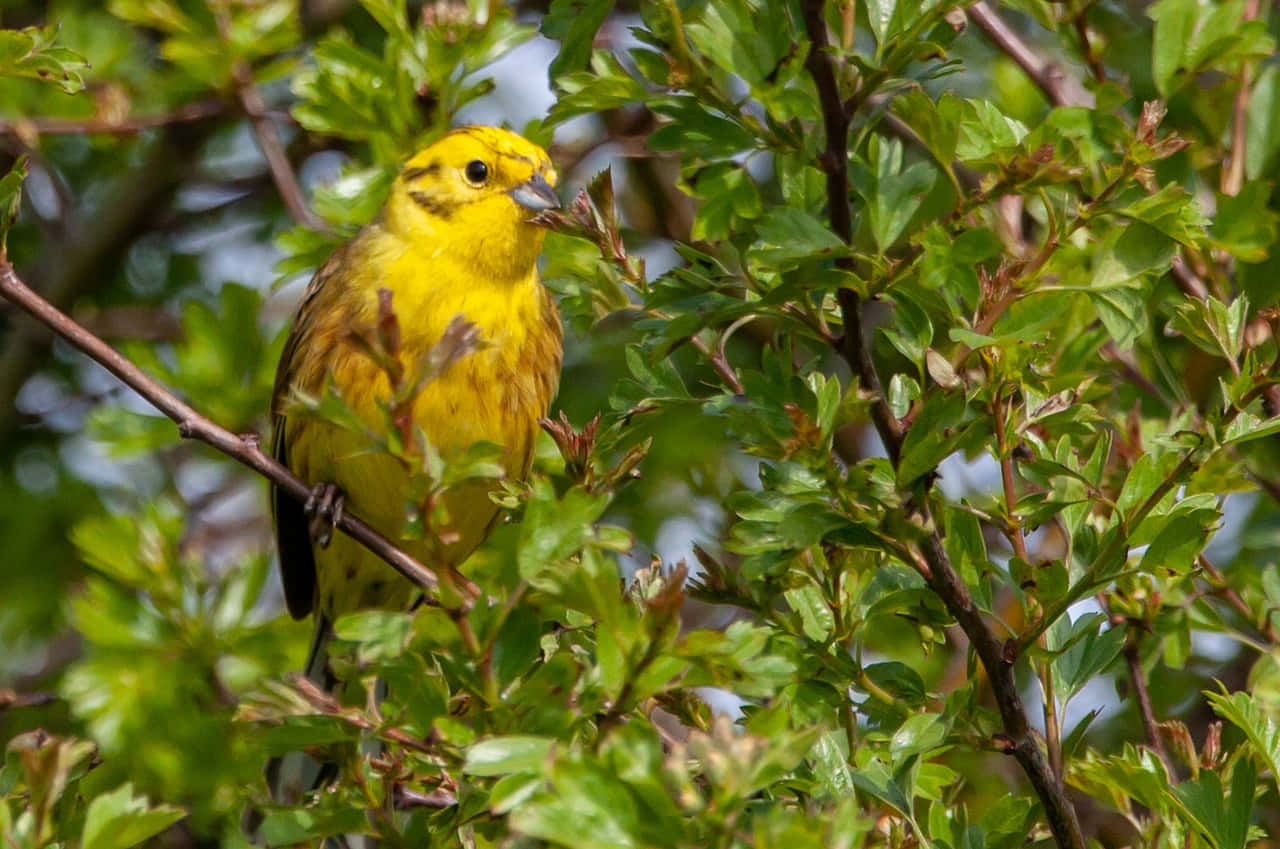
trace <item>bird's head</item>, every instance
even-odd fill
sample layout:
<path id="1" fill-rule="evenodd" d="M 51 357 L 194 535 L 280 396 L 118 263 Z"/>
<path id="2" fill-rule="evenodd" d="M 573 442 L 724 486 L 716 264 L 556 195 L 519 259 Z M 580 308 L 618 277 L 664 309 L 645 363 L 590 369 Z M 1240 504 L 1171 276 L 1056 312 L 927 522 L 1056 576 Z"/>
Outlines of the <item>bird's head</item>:
<path id="1" fill-rule="evenodd" d="M 485 126 L 470 126 L 454 130 L 409 159 L 395 182 L 388 205 L 387 224 L 402 236 L 431 250 L 447 245 L 450 251 L 472 254 L 481 265 L 510 262 L 514 270 L 532 268 L 542 244 L 545 230 L 531 221 L 536 214 L 561 205 L 554 191 L 557 175 L 545 150 L 511 131 Z"/>

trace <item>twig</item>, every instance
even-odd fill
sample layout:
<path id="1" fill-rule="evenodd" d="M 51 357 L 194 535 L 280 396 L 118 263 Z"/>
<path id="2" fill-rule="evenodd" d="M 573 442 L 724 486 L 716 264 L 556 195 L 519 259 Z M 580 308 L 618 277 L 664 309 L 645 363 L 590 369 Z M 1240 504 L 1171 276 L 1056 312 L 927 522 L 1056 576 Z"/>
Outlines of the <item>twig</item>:
<path id="1" fill-rule="evenodd" d="M 1123 652 L 1125 656 L 1140 713 L 1145 735 L 1149 744 L 1164 763 L 1172 776 L 1174 772 L 1172 762 L 1164 745 L 1155 716 L 1144 672 L 1142 668 L 1138 641 L 1134 630 L 1129 628 Z"/>
<path id="2" fill-rule="evenodd" d="M 1220 187 L 1224 195 L 1233 196 L 1239 193 L 1243 185 L 1247 143 L 1247 128 L 1249 101 L 1251 96 L 1252 66 L 1246 61 L 1241 67 L 1239 75 L 1239 86 L 1233 106 L 1233 121 L 1232 142 L 1228 166 L 1222 173 Z M 1254 21 L 1259 15 L 1259 0 L 1248 0 L 1242 16 L 1242 22 Z"/>
<path id="3" fill-rule="evenodd" d="M 995 636 L 948 557 L 927 498 L 916 501 L 916 519 L 927 532 L 919 551 L 903 550 L 966 634 L 988 674 L 1004 726 L 1000 747 L 1017 759 L 1044 807 L 1046 819 L 1060 849 L 1085 849 L 1086 844 L 1074 809 L 1067 797 L 1062 783 L 1052 772 L 1029 725 L 1015 677 L 1016 643 L 1007 644 Z M 802 7 L 810 48 L 805 65 L 818 90 L 826 133 L 826 147 L 821 164 L 826 172 L 829 215 L 833 231 L 848 244 L 853 241 L 847 170 L 847 139 L 850 118 L 839 96 L 824 15 L 824 0 L 804 0 Z M 889 409 L 862 330 L 859 299 L 851 289 L 841 289 L 837 295 L 846 327 L 840 351 L 872 398 L 872 419 L 895 467 L 899 461 L 903 439 L 903 427 Z M 850 269 L 850 259 L 837 261 Z"/>
<path id="4" fill-rule="evenodd" d="M 1179 254 L 1175 254 L 1172 261 L 1170 272 L 1181 290 L 1188 295 L 1202 301 L 1208 298 L 1208 289 L 1206 285 L 1187 264 L 1185 259 Z"/>
<path id="5" fill-rule="evenodd" d="M 1054 106 L 1093 106 L 1094 98 L 1076 79 L 1065 76 L 1057 64 L 1042 56 L 1025 41 L 983 0 L 979 1 L 967 9 L 967 14 L 988 36 L 996 45 L 1015 61 L 1041 90 Z M 1208 296 L 1208 289 L 1180 255 L 1175 255 L 1171 273 L 1183 293 L 1204 301 Z"/>
<path id="6" fill-rule="evenodd" d="M 174 124 L 195 122 L 228 113 L 229 103 L 222 99 L 208 99 L 185 104 L 169 111 L 147 115 L 136 115 L 115 119 L 98 115 L 87 118 L 26 117 L 0 119 L 0 133 L 15 135 L 23 139 L 32 135 L 113 134 L 126 135 Z"/>
<path id="7" fill-rule="evenodd" d="M 0 259 L 0 293 L 104 367 L 177 424 L 180 436 L 204 442 L 262 475 L 299 502 L 305 502 L 311 494 L 312 487 L 263 451 L 256 435 L 235 435 L 207 419 L 130 361 L 47 302 L 22 282 L 7 259 Z M 436 574 L 394 544 L 365 522 L 344 511 L 337 524 L 342 531 L 380 557 L 405 577 L 428 592 L 439 583 Z"/>
<path id="8" fill-rule="evenodd" d="M 826 174 L 829 214 L 833 232 L 846 243 L 852 243 L 852 216 L 848 196 L 848 135 L 850 116 L 840 98 L 831 57 L 827 52 L 829 45 L 821 0 L 805 0 L 803 6 L 806 27 L 811 44 L 805 64 L 817 87 L 826 128 L 826 148 L 820 164 Z M 862 323 L 860 299 L 852 289 L 842 287 L 836 294 L 845 326 L 840 351 L 859 380 L 862 387 L 872 395 L 872 418 L 893 464 L 897 465 L 903 440 L 902 427 L 890 409 L 867 344 Z M 847 256 L 836 260 L 836 266 L 852 272 L 854 262 Z"/>
<path id="9" fill-rule="evenodd" d="M 1015 61 L 1055 106 L 1074 105 L 1093 106 L 1094 96 L 1084 88 L 1079 81 L 1065 75 L 1058 64 L 1044 57 L 1029 45 L 983 0 L 967 8 L 968 17 L 981 29 L 1008 55 Z"/>
<path id="10" fill-rule="evenodd" d="M 110 279 L 110 270 L 117 267 L 133 240 L 169 208 L 171 197 L 189 174 L 190 162 L 211 130 L 213 122 L 167 128 L 135 172 L 115 182 L 107 195 L 114 198 L 110 216 L 100 216 L 91 226 L 70 232 L 71 239 L 43 250 L 42 266 L 34 276 L 50 303 L 62 310 L 69 310 L 76 302 Z M 0 445 L 11 445 L 13 432 L 21 422 L 16 405 L 16 395 L 30 377 L 46 364 L 46 356 L 52 337 L 41 325 L 30 321 L 15 321 L 0 353 Z"/>
<path id="11" fill-rule="evenodd" d="M 57 700 L 56 694 L 47 692 L 19 693 L 12 689 L 0 689 L 0 712 L 13 708 L 31 707 L 48 705 Z"/>
<path id="12" fill-rule="evenodd" d="M 1171 776 L 1174 775 L 1174 766 L 1165 747 L 1154 712 L 1144 672 L 1142 668 L 1139 647 L 1140 628 L 1143 623 L 1113 614 L 1105 593 L 1098 592 L 1096 599 L 1105 612 L 1113 627 L 1126 626 L 1125 645 L 1123 651 L 1137 701 L 1142 725 L 1148 745 L 1156 752 Z"/>
<path id="13" fill-rule="evenodd" d="M 1080 42 L 1083 57 L 1095 79 L 1099 82 L 1105 82 L 1107 78 L 1105 68 L 1100 58 L 1094 50 L 1089 35 L 1086 17 L 1087 6 L 1074 17 L 1073 23 Z"/>
<path id="14" fill-rule="evenodd" d="M 276 127 L 254 82 L 249 67 L 244 62 L 238 62 L 234 69 L 238 97 L 250 122 L 255 139 L 266 161 L 276 187 L 286 208 L 295 221 L 313 230 L 331 232 L 329 225 L 310 210 L 279 136 Z"/>
<path id="15" fill-rule="evenodd" d="M 1248 622 L 1252 622 L 1254 613 L 1239 594 L 1226 580 L 1224 576 L 1203 553 L 1197 557 L 1197 562 L 1201 569 L 1206 575 L 1218 594 Z M 1260 633 L 1273 645 L 1280 643 L 1280 635 L 1267 617 L 1258 628 Z"/>

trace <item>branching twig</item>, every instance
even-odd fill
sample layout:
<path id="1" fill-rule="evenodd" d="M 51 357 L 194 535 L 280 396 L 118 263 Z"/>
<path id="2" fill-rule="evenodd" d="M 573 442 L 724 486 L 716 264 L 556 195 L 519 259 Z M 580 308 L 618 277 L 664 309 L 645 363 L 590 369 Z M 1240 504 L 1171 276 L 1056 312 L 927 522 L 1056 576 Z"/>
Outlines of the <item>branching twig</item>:
<path id="1" fill-rule="evenodd" d="M 1093 106 L 1094 96 L 1084 88 L 1078 80 L 1065 76 L 1058 65 L 1040 54 L 1024 40 L 983 0 L 979 1 L 966 10 L 969 16 L 999 48 L 1018 64 L 1054 106 Z M 1171 274 L 1183 292 L 1200 300 L 1208 298 L 1208 288 L 1188 266 L 1181 256 L 1175 254 Z"/>
<path id="2" fill-rule="evenodd" d="M 235 435 L 203 416 L 134 364 L 51 305 L 23 283 L 7 260 L 0 260 L 0 293 L 100 364 L 176 423 L 182 436 L 204 442 L 262 475 L 299 502 L 305 502 L 311 494 L 312 487 L 263 451 L 256 435 Z M 365 522 L 344 511 L 337 524 L 338 528 L 384 560 L 410 581 L 430 592 L 437 586 L 438 579 L 435 573 L 395 545 Z"/>
<path id="3" fill-rule="evenodd" d="M 989 676 L 1003 722 L 1002 749 L 1017 759 L 1044 807 L 1048 824 L 1060 849 L 1085 849 L 1085 841 L 1075 812 L 1060 781 L 1050 769 L 1029 724 L 1014 675 L 1015 644 L 1007 644 L 997 638 L 950 561 L 927 498 L 916 501 L 917 519 L 926 533 L 919 552 L 908 552 L 909 557 L 965 633 Z M 824 0 L 803 0 L 803 13 L 811 48 L 805 63 L 818 91 L 826 133 L 826 147 L 821 164 L 826 172 L 829 214 L 833 231 L 847 243 L 853 240 L 847 169 L 849 116 L 839 96 L 824 14 Z M 846 328 L 840 349 L 865 390 L 872 394 L 872 419 L 893 463 L 897 464 L 903 442 L 903 426 L 890 412 L 862 329 L 859 298 L 851 289 L 841 289 L 838 297 Z"/>

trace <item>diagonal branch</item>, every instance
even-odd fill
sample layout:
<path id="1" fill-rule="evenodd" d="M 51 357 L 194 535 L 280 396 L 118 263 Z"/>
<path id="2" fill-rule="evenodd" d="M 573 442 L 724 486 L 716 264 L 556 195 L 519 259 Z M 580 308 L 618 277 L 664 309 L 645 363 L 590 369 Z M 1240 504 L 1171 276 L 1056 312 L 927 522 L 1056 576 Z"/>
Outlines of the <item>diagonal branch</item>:
<path id="1" fill-rule="evenodd" d="M 165 386 L 46 301 L 22 282 L 7 259 L 0 259 L 0 294 L 31 315 L 104 367 L 176 423 L 182 437 L 196 439 L 209 445 L 265 477 L 298 501 L 306 502 L 313 488 L 262 450 L 257 435 L 236 435 L 212 422 L 181 400 Z M 336 524 L 341 530 L 384 560 L 406 578 L 427 591 L 434 590 L 439 581 L 435 573 L 402 550 L 365 522 L 344 511 Z"/>
<path id="2" fill-rule="evenodd" d="M 915 520 L 925 532 L 919 551 L 908 551 L 909 558 L 964 631 L 987 672 L 1003 720 L 1002 748 L 1017 759 L 1045 809 L 1046 819 L 1060 849 L 1085 849 L 1086 844 L 1074 809 L 1059 778 L 1052 773 L 1028 720 L 1015 679 L 1016 643 L 1005 643 L 996 636 L 950 561 L 927 498 L 917 499 Z M 803 0 L 804 21 L 811 47 L 805 63 L 818 91 L 826 134 L 826 146 L 821 165 L 826 173 L 829 213 L 833 230 L 846 243 L 852 242 L 852 221 L 847 170 L 849 117 L 840 98 L 824 15 L 824 0 Z M 872 394 L 872 419 L 893 463 L 897 465 L 904 438 L 903 425 L 891 414 L 870 353 L 861 321 L 860 300 L 852 290 L 841 289 L 838 296 L 846 328 L 839 349 L 865 388 Z M 841 260 L 841 267 L 852 268 L 850 260 Z"/>
<path id="3" fill-rule="evenodd" d="M 234 71 L 237 95 L 249 120 L 256 142 L 267 163 L 269 171 L 286 208 L 295 221 L 313 230 L 330 233 L 331 227 L 309 208 L 275 125 L 255 84 L 249 67 L 244 62 L 237 62 Z"/>
<path id="4" fill-rule="evenodd" d="M 1075 105 L 1091 106 L 1094 100 L 1093 95 L 1084 88 L 1080 81 L 1065 74 L 1058 64 L 1037 52 L 1025 41 L 984 0 L 980 0 L 967 9 L 968 17 L 1018 65 L 1044 93 L 1054 106 Z"/>

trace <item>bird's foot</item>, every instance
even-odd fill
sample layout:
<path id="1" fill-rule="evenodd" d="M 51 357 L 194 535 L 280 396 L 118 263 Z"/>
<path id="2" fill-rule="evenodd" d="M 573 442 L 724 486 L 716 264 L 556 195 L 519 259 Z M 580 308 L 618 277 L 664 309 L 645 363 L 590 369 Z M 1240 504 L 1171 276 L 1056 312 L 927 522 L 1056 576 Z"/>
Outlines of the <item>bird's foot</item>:
<path id="1" fill-rule="evenodd" d="M 339 487 L 332 483 L 316 484 L 304 505 L 304 512 L 309 518 L 308 530 L 313 543 L 321 548 L 327 548 L 332 538 L 333 531 L 342 519 L 345 505 L 345 496 Z"/>

